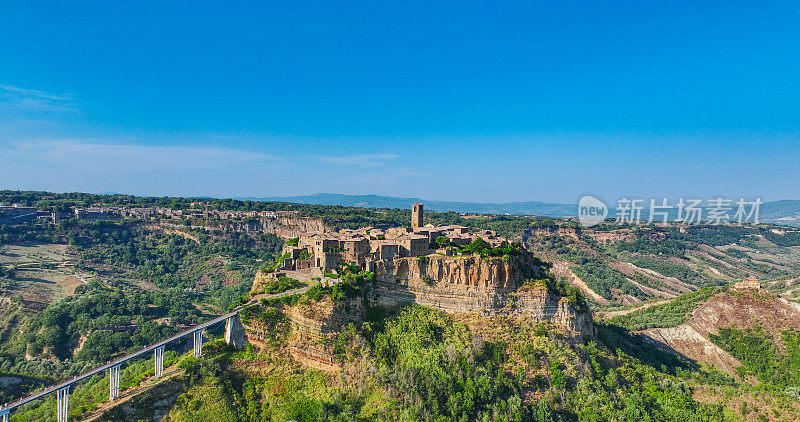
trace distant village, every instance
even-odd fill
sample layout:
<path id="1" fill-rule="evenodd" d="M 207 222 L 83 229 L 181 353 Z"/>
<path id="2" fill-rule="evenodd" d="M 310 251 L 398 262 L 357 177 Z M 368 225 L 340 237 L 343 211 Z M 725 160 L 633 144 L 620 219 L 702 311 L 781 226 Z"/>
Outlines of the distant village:
<path id="1" fill-rule="evenodd" d="M 261 211 L 210 210 L 201 208 L 205 203 L 199 202 L 189 204 L 194 208 L 184 209 L 173 209 L 165 207 L 110 207 L 99 204 L 85 208 L 74 207 L 68 212 L 52 212 L 18 204 L 4 205 L 0 204 L 0 224 L 7 223 L 18 223 L 39 219 L 53 222 L 57 222 L 63 219 L 73 218 L 83 220 L 95 220 L 131 218 L 149 219 L 160 218 L 210 218 L 222 220 L 241 220 L 249 218 L 275 218 L 281 216 L 297 215 L 297 211 Z"/>
<path id="2" fill-rule="evenodd" d="M 393 227 L 385 230 L 373 227 L 365 227 L 353 230 L 343 229 L 336 233 L 315 232 L 302 234 L 284 245 L 283 270 L 311 270 L 332 271 L 344 263 L 353 264 L 369 271 L 375 261 L 407 257 L 418 257 L 436 253 L 447 256 L 455 254 L 453 245 L 464 246 L 480 238 L 493 248 L 505 246 L 507 242 L 493 231 L 487 230 L 470 233 L 468 227 L 457 225 L 436 226 L 423 224 L 423 204 L 413 203 L 410 227 Z"/>

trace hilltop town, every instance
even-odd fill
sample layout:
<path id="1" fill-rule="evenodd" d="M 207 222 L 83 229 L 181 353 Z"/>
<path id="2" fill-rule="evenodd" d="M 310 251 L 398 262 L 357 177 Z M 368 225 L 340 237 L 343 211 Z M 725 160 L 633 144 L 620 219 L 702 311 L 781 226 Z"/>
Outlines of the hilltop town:
<path id="1" fill-rule="evenodd" d="M 372 227 L 363 227 L 355 230 L 343 229 L 336 233 L 308 232 L 288 241 L 283 248 L 284 257 L 281 269 L 288 270 L 310 270 L 317 273 L 335 271 L 342 264 L 354 264 L 364 270 L 373 271 L 377 262 L 401 258 L 426 256 L 434 253 L 445 256 L 452 256 L 458 253 L 458 249 L 480 239 L 490 248 L 506 247 L 507 241 L 491 230 L 482 230 L 471 234 L 467 227 L 459 225 L 433 226 L 424 224 L 424 206 L 420 203 L 413 203 L 410 227 L 394 227 L 383 229 Z"/>

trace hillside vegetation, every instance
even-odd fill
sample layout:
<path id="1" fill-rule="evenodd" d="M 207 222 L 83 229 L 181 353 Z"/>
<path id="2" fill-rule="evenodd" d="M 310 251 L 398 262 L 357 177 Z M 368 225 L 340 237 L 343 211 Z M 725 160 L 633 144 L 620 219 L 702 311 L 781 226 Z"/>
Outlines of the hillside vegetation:
<path id="1" fill-rule="evenodd" d="M 186 393 L 177 400 L 169 416 L 170 420 L 188 421 L 219 414 L 231 420 L 363 421 L 400 420 L 486 420 L 509 421 L 604 420 L 639 417 L 661 420 L 722 420 L 722 407 L 695 402 L 691 397 L 691 388 L 686 380 L 660 371 L 651 364 L 672 365 L 676 373 L 689 366 L 665 355 L 642 355 L 643 361 L 620 348 L 610 349 L 603 342 L 580 345 L 571 344 L 544 327 L 508 322 L 501 331 L 502 338 L 485 338 L 439 311 L 413 306 L 401 310 L 393 316 L 352 326 L 340 334 L 340 359 L 345 368 L 339 376 L 300 367 L 286 359 L 280 342 L 266 350 L 237 352 L 223 347 L 210 349 L 208 357 L 192 362 L 186 373 L 195 374 Z M 609 333 L 606 339 L 611 342 L 617 334 Z"/>
<path id="2" fill-rule="evenodd" d="M 657 298 L 669 298 L 706 287 L 720 286 L 750 276 L 755 276 L 762 280 L 785 278 L 800 271 L 800 229 L 778 228 L 769 225 L 749 226 L 693 226 L 683 227 L 602 225 L 595 228 L 563 232 L 569 225 L 553 223 L 550 227 L 534 226 L 525 230 L 523 236 L 526 246 L 545 258 L 555 262 L 564 262 L 568 268 L 594 292 L 612 303 L 629 305 Z M 789 279 L 789 284 L 784 283 L 781 288 L 789 291 L 797 280 Z M 569 274 L 561 273 L 560 278 L 569 279 Z"/>
<path id="3" fill-rule="evenodd" d="M 611 303 L 605 310 L 621 310 L 622 305 L 647 302 L 648 306 L 598 323 L 580 341 L 565 334 L 559 326 L 523 318 L 441 312 L 427 307 L 378 308 L 365 301 L 374 278 L 357 267 L 341 268 L 335 286 L 313 285 L 304 293 L 261 302 L 241 315 L 250 335 L 259 338 L 243 350 L 230 349 L 220 338 L 220 326 L 209 332 L 202 359 L 194 359 L 179 341 L 169 347 L 170 375 L 157 384 L 149 382 L 153 360 L 143 358 L 123 368 L 123 387 L 134 397 L 112 404 L 107 402 L 108 375 L 98 375 L 76 387 L 71 398 L 71 419 L 80 419 L 100 409 L 99 420 L 244 421 L 605 421 L 609 420 L 696 421 L 731 420 L 735 415 L 752 420 L 797 420 L 800 413 L 800 326 L 772 323 L 789 321 L 793 305 L 764 291 L 733 291 L 725 285 L 754 274 L 767 288 L 791 298 L 800 282 L 800 236 L 795 229 L 773 226 L 634 227 L 605 224 L 583 231 L 572 221 L 508 216 L 465 216 L 454 213 L 425 213 L 427 222 L 496 230 L 542 257 L 541 269 L 553 271 L 528 283 L 526 288 L 547 290 L 559 303 L 581 312 L 602 307 L 579 292 L 588 290 Z M 142 219 L 36 221 L 0 225 L 0 402 L 8 402 L 249 301 L 256 271 L 278 263 L 283 239 L 261 230 L 208 229 L 199 216 L 172 220 Z M 15 202 L 58 211 L 95 204 L 189 208 L 198 201 L 208 208 L 247 210 L 292 210 L 298 215 L 322 219 L 328 228 L 403 225 L 409 220 L 408 211 L 191 198 L 144 198 L 121 195 L 51 194 L 2 191 L 0 202 Z M 687 333 L 704 348 L 737 363 L 736 370 L 687 357 L 679 347 L 660 347 L 655 341 L 684 340 Z M 11 415 L 13 422 L 53 418 L 54 398 L 37 401 Z M 310 355 L 317 350 L 331 351 L 325 372 L 300 363 L 299 346 Z M 299 286 L 297 279 L 278 277 L 259 287 L 258 294 L 284 292 Z M 314 334 L 297 322 L 320 322 L 320 333 Z M 45 281 L 44 273 L 64 278 Z"/>
<path id="4" fill-rule="evenodd" d="M 694 292 L 688 293 L 677 297 L 670 302 L 641 309 L 628 314 L 616 316 L 611 319 L 611 323 L 635 331 L 658 327 L 663 328 L 674 327 L 686 322 L 691 318 L 693 312 L 700 304 L 713 295 L 723 290 L 725 288 L 718 288 L 706 287 Z"/>

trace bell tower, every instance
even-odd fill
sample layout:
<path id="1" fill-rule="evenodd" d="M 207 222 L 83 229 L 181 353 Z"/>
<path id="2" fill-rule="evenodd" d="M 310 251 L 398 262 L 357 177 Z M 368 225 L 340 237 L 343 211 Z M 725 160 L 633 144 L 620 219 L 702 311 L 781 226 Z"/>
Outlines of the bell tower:
<path id="1" fill-rule="evenodd" d="M 413 203 L 412 205 L 411 226 L 412 228 L 423 227 L 423 203 Z"/>

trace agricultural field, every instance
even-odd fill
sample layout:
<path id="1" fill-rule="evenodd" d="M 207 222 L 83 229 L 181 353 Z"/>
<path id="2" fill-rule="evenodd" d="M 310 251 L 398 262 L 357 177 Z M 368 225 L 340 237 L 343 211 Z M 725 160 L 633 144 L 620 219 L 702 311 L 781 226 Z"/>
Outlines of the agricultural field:
<path id="1" fill-rule="evenodd" d="M 74 249 L 68 245 L 58 244 L 6 244 L 0 246 L 0 265 L 14 274 L 14 278 L 6 277 L 0 279 L 0 290 L 4 296 L 18 299 L 25 313 L 30 314 L 43 310 L 50 304 L 62 298 L 73 294 L 77 287 L 87 283 L 96 278 L 94 274 L 80 270 L 75 267 L 78 256 Z"/>

